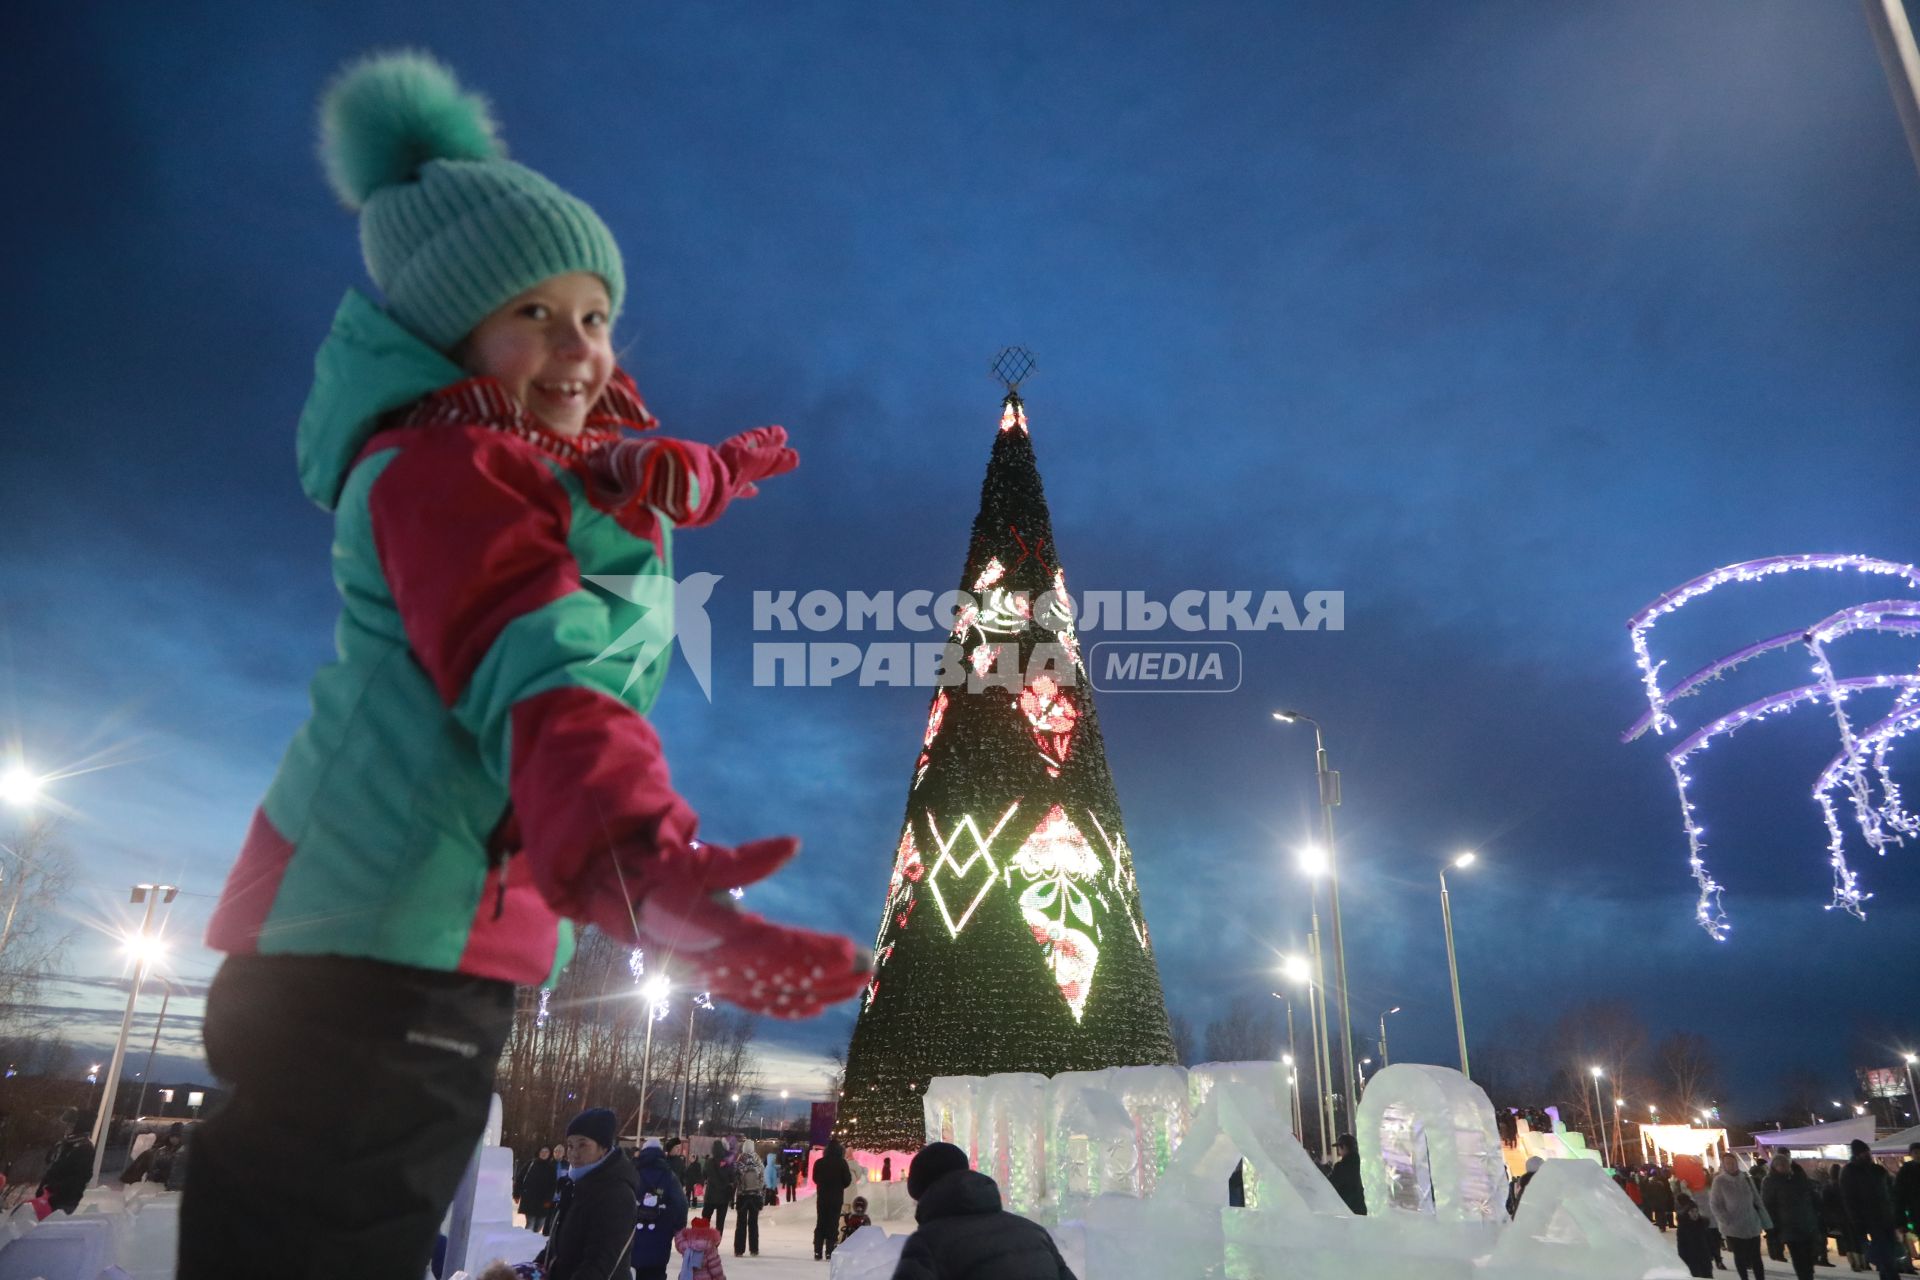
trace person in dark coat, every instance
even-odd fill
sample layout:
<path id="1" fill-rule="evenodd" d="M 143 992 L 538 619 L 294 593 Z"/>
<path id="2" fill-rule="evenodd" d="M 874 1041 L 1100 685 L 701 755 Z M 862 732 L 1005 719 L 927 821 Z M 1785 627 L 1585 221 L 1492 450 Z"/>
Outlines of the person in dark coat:
<path id="1" fill-rule="evenodd" d="M 551 1147 L 541 1146 L 533 1159 L 526 1163 L 516 1181 L 515 1198 L 526 1220 L 526 1229 L 546 1234 L 550 1231 L 558 1192 L 559 1175 Z"/>
<path id="2" fill-rule="evenodd" d="M 1856 1271 L 1864 1269 L 1864 1262 L 1859 1256 L 1860 1245 L 1853 1237 L 1840 1188 L 1841 1165 L 1829 1166 L 1821 1190 L 1821 1204 L 1822 1226 L 1840 1253 L 1847 1256 L 1851 1268 Z"/>
<path id="3" fill-rule="evenodd" d="M 732 1203 L 737 1185 L 735 1174 L 724 1139 L 715 1139 L 712 1145 L 711 1154 L 705 1167 L 703 1209 L 714 1230 L 724 1235 L 725 1220 Z"/>
<path id="4" fill-rule="evenodd" d="M 1893 1191 L 1896 1213 L 1904 1230 L 1910 1233 L 1920 1233 L 1920 1142 L 1909 1144 L 1907 1160 L 1894 1176 Z"/>
<path id="5" fill-rule="evenodd" d="M 852 1175 L 841 1143 L 836 1139 L 829 1142 L 823 1154 L 814 1162 L 812 1175 L 816 1188 L 816 1223 L 813 1240 L 815 1259 L 830 1258 L 838 1241 L 838 1233 L 846 1188 L 852 1183 Z"/>
<path id="6" fill-rule="evenodd" d="M 1650 1220 L 1664 1233 L 1673 1227 L 1673 1198 L 1670 1184 L 1664 1171 L 1656 1168 L 1647 1176 L 1643 1189 L 1643 1206 Z"/>
<path id="7" fill-rule="evenodd" d="M 1045 1227 L 1002 1209 L 998 1188 L 992 1179 L 969 1168 L 965 1153 L 950 1143 L 931 1143 L 914 1156 L 908 1172 L 908 1192 L 916 1203 L 916 1230 L 905 1243 L 892 1280 L 1075 1280 Z"/>
<path id="8" fill-rule="evenodd" d="M 52 1211 L 63 1211 L 71 1215 L 78 1206 L 91 1180 L 95 1151 L 83 1121 L 75 1117 L 70 1124 L 70 1131 L 50 1152 L 46 1169 L 36 1195 L 45 1193 Z"/>
<path id="9" fill-rule="evenodd" d="M 635 1280 L 666 1280 L 675 1235 L 687 1225 L 687 1204 L 679 1179 L 659 1141 L 650 1138 L 642 1147 L 634 1161 L 637 1182 L 632 1257 Z"/>
<path id="10" fill-rule="evenodd" d="M 800 1173 L 800 1166 L 804 1159 L 803 1155 L 796 1153 L 787 1153 L 783 1158 L 781 1168 L 781 1185 L 785 1193 L 785 1201 L 790 1204 L 797 1199 L 797 1186 Z"/>
<path id="11" fill-rule="evenodd" d="M 569 1124 L 565 1147 L 569 1165 L 565 1184 L 561 1189 L 551 1239 L 536 1260 L 546 1280 L 632 1280 L 631 1253 L 634 1240 L 639 1179 L 633 1164 L 616 1146 L 617 1117 L 610 1109 L 595 1108 L 583 1112 Z"/>
<path id="12" fill-rule="evenodd" d="M 1821 1236 L 1818 1188 L 1786 1151 L 1778 1151 L 1772 1158 L 1770 1171 L 1763 1184 L 1763 1203 L 1772 1222 L 1771 1234 L 1782 1242 L 1789 1256 L 1797 1280 L 1812 1280 L 1817 1252 L 1817 1238 Z"/>
<path id="13" fill-rule="evenodd" d="M 1337 1158 L 1327 1175 L 1334 1188 L 1355 1215 L 1365 1215 L 1367 1211 L 1357 1150 L 1357 1141 L 1352 1134 L 1343 1134 L 1336 1141 Z"/>
<path id="14" fill-rule="evenodd" d="M 1840 1190 L 1855 1241 L 1870 1264 L 1877 1267 L 1881 1280 L 1895 1280 L 1903 1250 L 1899 1240 L 1892 1195 L 1892 1179 L 1886 1170 L 1873 1160 L 1870 1144 L 1857 1138 L 1850 1145 L 1850 1160 L 1840 1173 Z"/>
<path id="15" fill-rule="evenodd" d="M 1714 1271 L 1715 1249 L 1713 1228 L 1691 1196 L 1683 1194 L 1677 1200 L 1676 1244 L 1679 1256 L 1692 1277 L 1711 1277 Z"/>
<path id="16" fill-rule="evenodd" d="M 1531 1156 L 1526 1160 L 1523 1174 L 1511 1182 L 1506 1202 L 1506 1209 L 1510 1218 L 1514 1217 L 1527 1188 L 1533 1177 L 1543 1165 L 1543 1158 L 1536 1156 Z"/>

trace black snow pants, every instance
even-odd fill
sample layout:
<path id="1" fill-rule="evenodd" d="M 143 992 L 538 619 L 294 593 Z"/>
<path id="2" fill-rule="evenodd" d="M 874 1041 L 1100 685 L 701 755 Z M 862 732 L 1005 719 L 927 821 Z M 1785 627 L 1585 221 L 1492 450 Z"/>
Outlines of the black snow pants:
<path id="1" fill-rule="evenodd" d="M 218 1110 L 193 1133 L 181 1217 L 177 1280 L 339 1280 L 420 1280 L 430 1262 L 444 1216 L 486 1124 L 496 1064 L 511 1025 L 515 989 L 506 982 L 340 956 L 235 956 L 225 960 L 208 993 L 203 1034 L 209 1066 L 230 1090 Z"/>

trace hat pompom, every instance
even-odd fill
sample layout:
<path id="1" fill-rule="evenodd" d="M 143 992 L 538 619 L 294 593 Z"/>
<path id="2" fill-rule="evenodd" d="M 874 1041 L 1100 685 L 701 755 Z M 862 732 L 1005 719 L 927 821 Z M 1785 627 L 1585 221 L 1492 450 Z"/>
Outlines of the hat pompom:
<path id="1" fill-rule="evenodd" d="M 329 181 L 347 208 L 357 210 L 379 189 L 415 180 L 424 164 L 434 160 L 490 160 L 505 156 L 488 103 L 482 96 L 464 91 L 450 70 L 425 52 L 402 51 L 372 54 L 345 67 L 323 96 L 321 107 L 321 153 Z"/>

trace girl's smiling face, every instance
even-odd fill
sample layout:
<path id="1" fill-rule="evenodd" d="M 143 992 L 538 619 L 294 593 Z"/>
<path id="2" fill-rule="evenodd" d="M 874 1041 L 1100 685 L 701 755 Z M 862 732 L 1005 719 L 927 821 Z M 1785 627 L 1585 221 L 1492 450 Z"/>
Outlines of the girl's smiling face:
<path id="1" fill-rule="evenodd" d="M 481 322 L 461 345 L 457 356 L 468 373 L 495 378 L 548 429 L 566 438 L 580 435 L 588 413 L 604 390 L 614 368 L 610 327 L 610 302 L 606 286 L 596 274 L 577 272 L 549 278 L 505 303 Z"/>

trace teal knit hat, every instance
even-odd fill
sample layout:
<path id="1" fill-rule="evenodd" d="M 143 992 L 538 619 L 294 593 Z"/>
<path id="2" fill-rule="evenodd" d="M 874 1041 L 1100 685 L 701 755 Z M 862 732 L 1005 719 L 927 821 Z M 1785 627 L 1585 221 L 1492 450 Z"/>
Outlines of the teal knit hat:
<path id="1" fill-rule="evenodd" d="M 425 53 L 399 52 L 371 55 L 347 66 L 324 95 L 321 106 L 322 156 L 332 186 L 349 209 L 359 211 L 364 262 L 396 319 L 435 348 L 448 353 L 487 315 L 514 296 L 555 275 L 588 271 L 604 280 L 616 316 L 625 290 L 622 258 L 611 233 L 593 209 L 532 170 L 506 159 L 485 99 L 463 91 L 450 71 Z"/>

